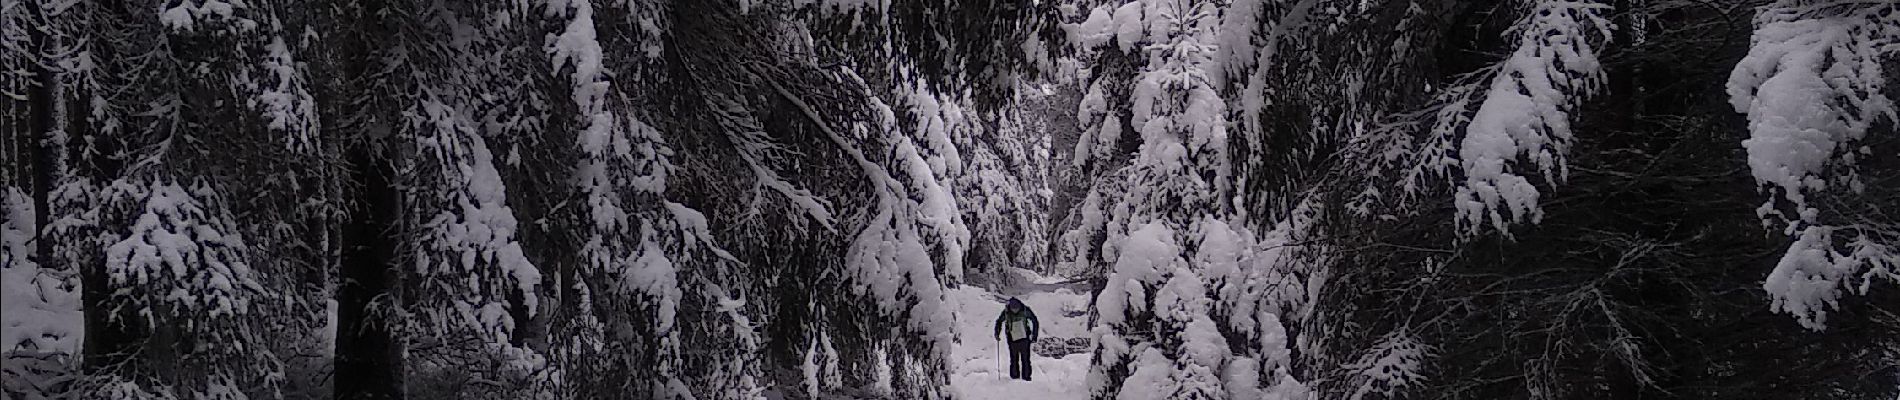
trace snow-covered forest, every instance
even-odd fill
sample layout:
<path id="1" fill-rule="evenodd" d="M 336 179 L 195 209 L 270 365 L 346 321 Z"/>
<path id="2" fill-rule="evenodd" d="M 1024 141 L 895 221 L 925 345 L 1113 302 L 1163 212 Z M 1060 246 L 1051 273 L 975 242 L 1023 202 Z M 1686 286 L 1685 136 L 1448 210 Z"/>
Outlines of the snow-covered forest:
<path id="1" fill-rule="evenodd" d="M 1862 0 L 0 0 L 0 285 L 0 399 L 22 399 L 1275 399 L 1900 399 L 1900 1 Z M 991 325 L 1011 297 L 1040 314 L 1033 381 L 1009 380 Z"/>

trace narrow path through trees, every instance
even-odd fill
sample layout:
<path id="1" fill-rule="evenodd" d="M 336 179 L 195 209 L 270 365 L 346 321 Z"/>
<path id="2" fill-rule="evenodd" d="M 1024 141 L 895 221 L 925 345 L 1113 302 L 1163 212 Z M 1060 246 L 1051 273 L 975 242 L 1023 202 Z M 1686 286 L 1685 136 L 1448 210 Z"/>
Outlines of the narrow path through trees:
<path id="1" fill-rule="evenodd" d="M 1060 278 L 1048 277 L 1022 272 L 1028 282 L 997 293 L 968 285 L 949 291 L 948 297 L 957 313 L 958 341 L 952 352 L 951 393 L 964 400 L 1009 399 L 1087 399 L 1088 395 L 1085 380 L 1090 362 L 1087 316 L 1088 292 L 1086 288 L 1060 284 Z M 1007 355 L 999 350 L 1002 343 L 993 339 L 992 324 L 1010 296 L 1018 297 L 1035 311 L 1042 325 L 1042 336 L 1034 346 L 1032 381 L 1011 380 L 1007 372 Z"/>

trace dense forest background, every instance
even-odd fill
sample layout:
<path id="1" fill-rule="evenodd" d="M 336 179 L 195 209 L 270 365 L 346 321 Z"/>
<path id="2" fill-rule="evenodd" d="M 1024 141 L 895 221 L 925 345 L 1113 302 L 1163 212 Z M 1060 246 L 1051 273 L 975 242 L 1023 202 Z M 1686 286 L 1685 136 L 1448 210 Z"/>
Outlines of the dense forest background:
<path id="1" fill-rule="evenodd" d="M 964 340 L 950 328 L 967 316 L 944 304 L 948 288 L 1012 286 L 1016 267 L 1077 279 L 1091 286 L 1089 394 L 1098 399 L 1894 399 L 1900 388 L 1900 107 L 1900 4 L 1875 0 L 529 0 L 488 2 L 435 0 L 0 0 L 1 260 L 5 284 L 0 391 L 9 399 L 946 398 L 948 351 Z"/>

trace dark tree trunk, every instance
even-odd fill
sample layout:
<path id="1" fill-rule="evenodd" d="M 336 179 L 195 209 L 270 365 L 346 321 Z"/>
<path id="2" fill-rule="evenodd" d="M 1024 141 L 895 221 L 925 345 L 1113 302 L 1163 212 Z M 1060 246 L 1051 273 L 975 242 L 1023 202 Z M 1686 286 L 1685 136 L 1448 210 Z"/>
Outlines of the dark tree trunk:
<path id="1" fill-rule="evenodd" d="M 142 318 L 134 307 L 122 307 L 112 299 L 113 288 L 108 273 L 103 249 L 93 242 L 92 234 L 113 232 L 94 232 L 70 234 L 79 242 L 67 245 L 84 246 L 77 253 L 85 254 L 79 259 L 65 259 L 55 256 L 48 258 L 56 263 L 73 262 L 80 273 L 82 284 L 82 308 L 85 322 L 84 367 L 89 373 L 107 373 L 137 356 L 137 341 L 147 333 L 140 327 Z M 116 178 L 120 173 L 117 162 L 105 155 L 115 153 L 119 143 L 116 138 L 97 137 L 90 140 L 102 151 L 91 157 L 80 156 L 78 149 L 70 151 L 73 160 L 83 160 L 96 182 L 105 182 Z M 81 132 L 87 126 L 83 122 L 70 124 L 72 137 L 85 137 Z M 49 265 L 55 268 L 64 268 L 57 265 Z M 67 146 L 71 149 L 81 146 Z"/>
<path id="2" fill-rule="evenodd" d="M 44 237 L 45 228 L 50 223 L 49 202 L 56 164 L 54 150 L 47 148 L 52 144 L 47 141 L 53 131 L 55 123 L 54 109 L 56 77 L 53 71 L 45 67 L 46 61 L 42 59 L 43 49 L 48 45 L 45 30 L 28 28 L 34 53 L 29 56 L 29 66 L 34 72 L 25 107 L 30 115 L 24 131 L 19 136 L 20 148 L 30 154 L 32 177 L 31 196 L 35 206 L 35 261 L 43 268 L 54 266 L 52 242 Z M 37 19 L 44 24 L 44 18 Z"/>
<path id="3" fill-rule="evenodd" d="M 399 193 L 390 180 L 395 171 L 388 158 L 376 155 L 368 142 L 350 145 L 351 179 L 359 201 L 352 218 L 345 224 L 340 238 L 341 258 L 337 302 L 338 326 L 334 366 L 336 373 L 334 397 L 340 400 L 378 400 L 403 398 L 402 381 L 404 363 L 401 346 L 392 328 L 401 322 L 393 319 L 398 306 L 396 257 L 397 247 L 393 233 L 400 204 Z"/>
<path id="4" fill-rule="evenodd" d="M 581 253 L 579 246 L 569 246 L 571 236 L 564 231 L 566 219 L 556 215 L 560 208 L 550 203 L 560 197 L 545 194 L 560 193 L 562 180 L 554 177 L 567 175 L 543 170 L 546 166 L 573 159 L 574 155 L 564 154 L 559 157 L 546 157 L 535 149 L 517 148 L 528 160 L 516 165 L 497 166 L 505 169 L 503 175 L 506 197 L 520 222 L 517 238 L 527 259 L 543 272 L 543 282 L 528 292 L 510 284 L 506 294 L 508 311 L 516 326 L 509 339 L 513 346 L 530 348 L 547 355 L 552 311 L 562 304 L 558 284 L 564 276 L 563 270 L 569 255 Z M 488 148 L 504 151 L 514 144 L 490 138 L 485 140 Z M 567 125 L 551 120 L 548 125 L 551 131 L 563 131 Z M 531 308 L 526 300 L 529 295 L 535 295 L 540 301 Z"/>
<path id="5" fill-rule="evenodd" d="M 561 306 L 570 303 L 562 283 L 568 282 L 574 263 L 574 254 L 580 254 L 581 249 L 573 244 L 572 237 L 559 229 L 571 227 L 565 222 L 574 220 L 562 215 L 558 208 L 546 201 L 555 196 L 513 195 L 515 211 L 523 217 L 518 237 L 527 258 L 543 273 L 544 281 L 530 293 L 511 287 L 507 297 L 510 315 L 516 322 L 517 329 L 510 339 L 514 346 L 525 346 L 545 354 L 549 349 L 549 336 L 554 324 L 553 315 L 562 314 Z M 511 171 L 514 178 L 506 186 L 510 191 L 522 193 L 558 193 L 561 189 L 534 176 L 534 171 Z M 539 299 L 539 304 L 531 308 L 524 297 L 534 293 Z"/>
<path id="6" fill-rule="evenodd" d="M 1642 17 L 1639 13 L 1644 11 L 1636 7 L 1638 3 L 1633 0 L 1616 0 L 1614 4 L 1616 25 L 1622 28 L 1614 31 L 1607 52 L 1613 59 L 1606 71 L 1608 83 L 1604 98 L 1615 99 L 1607 111 L 1614 111 L 1605 116 L 1605 125 L 1612 130 L 1621 131 L 1630 131 L 1635 127 L 1642 100 L 1638 79 L 1642 71 L 1640 63 L 1634 61 L 1634 54 L 1640 50 L 1636 41 L 1639 26 L 1637 18 Z M 1609 143 L 1610 148 L 1617 148 L 1627 143 Z M 1632 60 L 1627 62 L 1614 61 Z M 1633 135 L 1622 135 L 1628 137 Z"/>
<path id="7" fill-rule="evenodd" d="M 381 117 L 390 110 L 379 107 L 383 101 L 373 89 L 381 78 L 376 71 L 386 66 L 377 59 L 394 34 L 382 16 L 385 6 L 382 1 L 368 0 L 338 10 L 336 25 L 354 27 L 354 34 L 339 36 L 334 52 L 342 88 L 326 101 L 344 110 L 337 123 L 324 125 L 348 127 L 329 136 L 337 137 L 347 167 L 342 176 L 344 203 L 352 205 L 338 232 L 339 261 L 336 287 L 337 319 L 333 398 L 340 400 L 389 400 L 405 398 L 404 383 L 406 360 L 397 328 L 403 323 L 398 314 L 402 308 L 401 274 L 399 268 L 401 192 L 396 185 L 396 161 L 380 143 L 392 128 Z"/>
<path id="8" fill-rule="evenodd" d="M 41 30 L 31 29 L 36 52 L 34 67 L 39 82 L 29 95 L 37 138 L 35 164 L 36 217 L 42 228 L 54 217 L 51 199 L 53 189 L 57 184 L 61 156 L 68 164 L 67 174 L 77 177 L 88 177 L 95 183 L 108 182 L 122 175 L 121 162 L 113 157 L 123 148 L 124 138 L 93 134 L 91 129 L 88 88 L 78 87 L 67 97 L 61 96 L 59 71 L 48 68 L 49 60 L 39 58 L 63 43 L 55 43 Z M 111 373 L 137 356 L 136 340 L 142 336 L 137 309 L 115 305 L 110 296 L 113 292 L 102 249 L 95 247 L 98 231 L 72 232 L 62 236 L 73 239 L 73 243 L 56 243 L 59 239 L 47 235 L 44 228 L 35 248 L 43 268 L 77 270 L 81 279 L 81 306 L 85 327 L 82 369 L 93 375 Z M 116 55 L 111 46 L 94 44 L 88 48 L 97 60 L 112 61 Z M 82 254 L 81 258 L 65 258 L 55 254 L 60 246 L 82 246 L 72 254 Z M 35 15 L 34 19 L 44 27 L 54 22 L 47 15 Z M 54 143 L 52 133 L 64 131 L 68 143 Z M 67 12 L 88 12 L 96 10 L 68 10 Z M 29 7 L 29 12 L 39 13 L 36 7 Z"/>
<path id="9" fill-rule="evenodd" d="M 335 112 L 325 114 L 325 136 L 339 152 L 346 167 L 338 174 L 342 203 L 351 205 L 339 223 L 335 245 L 339 254 L 336 277 L 337 328 L 332 397 L 339 400 L 392 400 L 405 398 L 404 381 L 406 374 L 405 349 L 397 328 L 401 326 L 402 295 L 399 256 L 402 243 L 399 229 L 403 198 L 397 184 L 396 152 L 382 143 L 392 128 L 384 118 L 395 113 L 387 106 L 388 93 L 377 91 L 387 78 L 379 72 L 388 66 L 379 58 L 396 38 L 383 0 L 364 0 L 336 6 L 320 16 L 332 18 L 329 23 L 350 32 L 337 34 L 322 50 L 330 57 L 320 57 L 336 75 L 317 100 Z"/>

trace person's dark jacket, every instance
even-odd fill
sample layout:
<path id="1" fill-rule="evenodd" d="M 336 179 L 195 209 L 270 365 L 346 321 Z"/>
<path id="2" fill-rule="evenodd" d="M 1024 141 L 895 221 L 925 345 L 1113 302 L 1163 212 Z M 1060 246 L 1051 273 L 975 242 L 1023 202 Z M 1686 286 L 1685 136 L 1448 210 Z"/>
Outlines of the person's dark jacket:
<path id="1" fill-rule="evenodd" d="M 1025 325 L 1023 331 L 1019 333 L 1013 330 L 1009 331 L 1011 341 L 1020 340 L 1028 340 L 1033 341 L 1039 337 L 1040 324 L 1033 311 L 1018 299 L 1011 298 L 1004 310 L 997 318 L 994 327 L 994 337 L 1001 338 L 1011 322 L 1019 322 Z"/>

